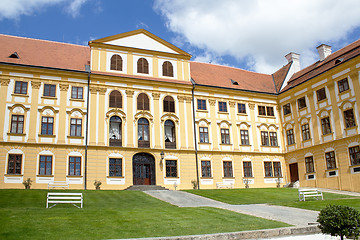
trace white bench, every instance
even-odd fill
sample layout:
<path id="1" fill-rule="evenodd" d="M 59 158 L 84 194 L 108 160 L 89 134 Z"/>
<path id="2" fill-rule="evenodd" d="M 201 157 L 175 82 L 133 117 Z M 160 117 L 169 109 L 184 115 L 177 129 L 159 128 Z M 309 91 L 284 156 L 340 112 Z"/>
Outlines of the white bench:
<path id="1" fill-rule="evenodd" d="M 65 203 L 72 204 L 77 207 L 80 208 L 84 207 L 83 206 L 83 197 L 82 193 L 65 193 L 53 192 L 49 192 L 47 195 L 47 201 L 46 208 L 51 208 L 60 203 Z M 49 207 L 49 204 L 53 204 L 53 205 Z M 80 206 L 79 206 L 75 204 L 80 204 Z"/>
<path id="2" fill-rule="evenodd" d="M 323 193 L 317 189 L 312 188 L 310 189 L 300 189 L 298 190 L 299 194 L 299 201 L 305 201 L 307 197 L 313 197 L 319 200 L 321 196 L 321 200 L 323 200 Z"/>
<path id="3" fill-rule="evenodd" d="M 217 182 L 216 184 L 216 188 L 220 189 L 221 188 L 233 188 L 233 183 L 231 182 Z"/>
<path id="4" fill-rule="evenodd" d="M 61 188 L 65 189 L 67 188 L 68 190 L 69 186 L 69 185 L 67 181 L 52 181 L 48 183 L 48 189 L 55 188 Z"/>

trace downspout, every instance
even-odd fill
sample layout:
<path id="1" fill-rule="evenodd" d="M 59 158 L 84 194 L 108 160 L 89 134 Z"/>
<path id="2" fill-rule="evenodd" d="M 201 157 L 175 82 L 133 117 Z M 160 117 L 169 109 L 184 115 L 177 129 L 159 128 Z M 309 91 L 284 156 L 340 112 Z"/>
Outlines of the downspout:
<path id="1" fill-rule="evenodd" d="M 91 74 L 90 65 L 85 65 L 86 72 L 88 73 L 87 92 L 87 97 L 86 116 L 86 122 L 85 141 L 85 158 L 84 177 L 84 190 L 88 189 L 87 188 L 87 169 L 88 143 L 88 138 L 89 120 L 89 97 L 90 89 L 89 91 L 90 83 L 90 76 Z"/>
<path id="2" fill-rule="evenodd" d="M 191 77 L 190 79 L 193 85 L 192 92 L 192 103 L 193 121 L 194 137 L 195 145 L 194 143 L 195 149 L 196 168 L 197 184 L 197 189 L 200 189 L 199 169 L 198 162 L 198 157 L 197 140 L 196 130 L 195 115 L 195 100 L 194 96 L 195 82 Z"/>

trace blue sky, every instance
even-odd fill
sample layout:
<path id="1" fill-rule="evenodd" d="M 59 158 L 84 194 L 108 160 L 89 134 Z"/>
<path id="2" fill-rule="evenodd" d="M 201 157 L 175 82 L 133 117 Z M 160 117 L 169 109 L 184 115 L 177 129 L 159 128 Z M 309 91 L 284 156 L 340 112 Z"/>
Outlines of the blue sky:
<path id="1" fill-rule="evenodd" d="M 356 0 L 251 0 L 106 0 L 0 0 L 0 33 L 19 36 L 78 44 L 85 45 L 91 40 L 143 28 L 183 49 L 193 55 L 192 60 L 227 65 L 264 73 L 272 73 L 286 63 L 285 55 L 291 51 L 301 54 L 301 62 L 304 67 L 318 60 L 316 47 L 322 43 L 331 45 L 334 51 L 360 38 L 360 1 Z"/>

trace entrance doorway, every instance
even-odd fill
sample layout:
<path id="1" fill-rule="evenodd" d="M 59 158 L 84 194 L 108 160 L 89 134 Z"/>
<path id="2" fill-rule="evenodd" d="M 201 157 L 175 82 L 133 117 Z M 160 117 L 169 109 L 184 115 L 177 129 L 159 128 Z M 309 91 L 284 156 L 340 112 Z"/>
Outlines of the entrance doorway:
<path id="1" fill-rule="evenodd" d="M 298 168 L 298 164 L 296 163 L 292 163 L 294 164 L 289 164 L 290 174 L 290 178 L 291 182 L 295 182 L 299 180 Z"/>
<path id="2" fill-rule="evenodd" d="M 133 156 L 133 184 L 136 185 L 155 185 L 155 160 L 153 156 L 149 154 L 145 153 L 138 153 Z"/>

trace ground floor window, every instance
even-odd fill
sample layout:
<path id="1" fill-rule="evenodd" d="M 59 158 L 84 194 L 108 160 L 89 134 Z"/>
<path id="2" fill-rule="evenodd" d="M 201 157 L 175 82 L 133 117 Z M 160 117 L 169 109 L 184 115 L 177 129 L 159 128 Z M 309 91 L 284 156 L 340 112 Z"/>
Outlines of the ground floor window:
<path id="1" fill-rule="evenodd" d="M 109 176 L 114 176 L 118 177 L 122 176 L 122 159 L 120 158 L 109 158 Z"/>
<path id="2" fill-rule="evenodd" d="M 349 150 L 350 158 L 351 162 L 351 165 L 359 165 L 360 163 L 360 150 L 359 146 L 354 146 L 356 147 L 350 147 Z"/>
<path id="3" fill-rule="evenodd" d="M 52 156 L 41 155 L 40 157 L 39 164 L 39 175 L 52 175 Z"/>
<path id="4" fill-rule="evenodd" d="M 268 162 L 264 162 L 265 177 L 282 177 L 281 167 L 281 163 L 279 162 L 274 162 L 266 161 Z"/>
<path id="5" fill-rule="evenodd" d="M 224 177 L 233 177 L 232 162 L 230 161 L 224 161 L 223 163 Z"/>
<path id="6" fill-rule="evenodd" d="M 252 177 L 252 165 L 250 161 L 244 161 L 243 164 L 244 177 Z"/>
<path id="7" fill-rule="evenodd" d="M 315 172 L 314 165 L 313 156 L 309 156 L 311 157 L 306 157 L 305 160 L 306 169 L 306 173 L 311 173 Z"/>
<path id="8" fill-rule="evenodd" d="M 279 162 L 273 162 L 274 176 L 275 177 L 282 177 L 281 167 L 281 163 Z"/>
<path id="9" fill-rule="evenodd" d="M 211 162 L 209 161 L 201 161 L 202 177 L 211 177 Z"/>
<path id="10" fill-rule="evenodd" d="M 8 165 L 7 174 L 21 174 L 22 160 L 22 155 L 20 154 L 9 154 L 8 159 Z"/>
<path id="11" fill-rule="evenodd" d="M 73 156 L 69 157 L 69 175 L 72 176 L 81 176 L 81 157 L 71 157 Z"/>
<path id="12" fill-rule="evenodd" d="M 334 151 L 329 152 L 325 153 L 327 168 L 328 169 L 335 169 L 336 167 L 336 162 L 335 155 Z"/>
<path id="13" fill-rule="evenodd" d="M 265 177 L 273 177 L 272 162 L 264 162 Z"/>
<path id="14" fill-rule="evenodd" d="M 177 161 L 175 160 L 166 160 L 166 177 L 177 177 Z"/>

